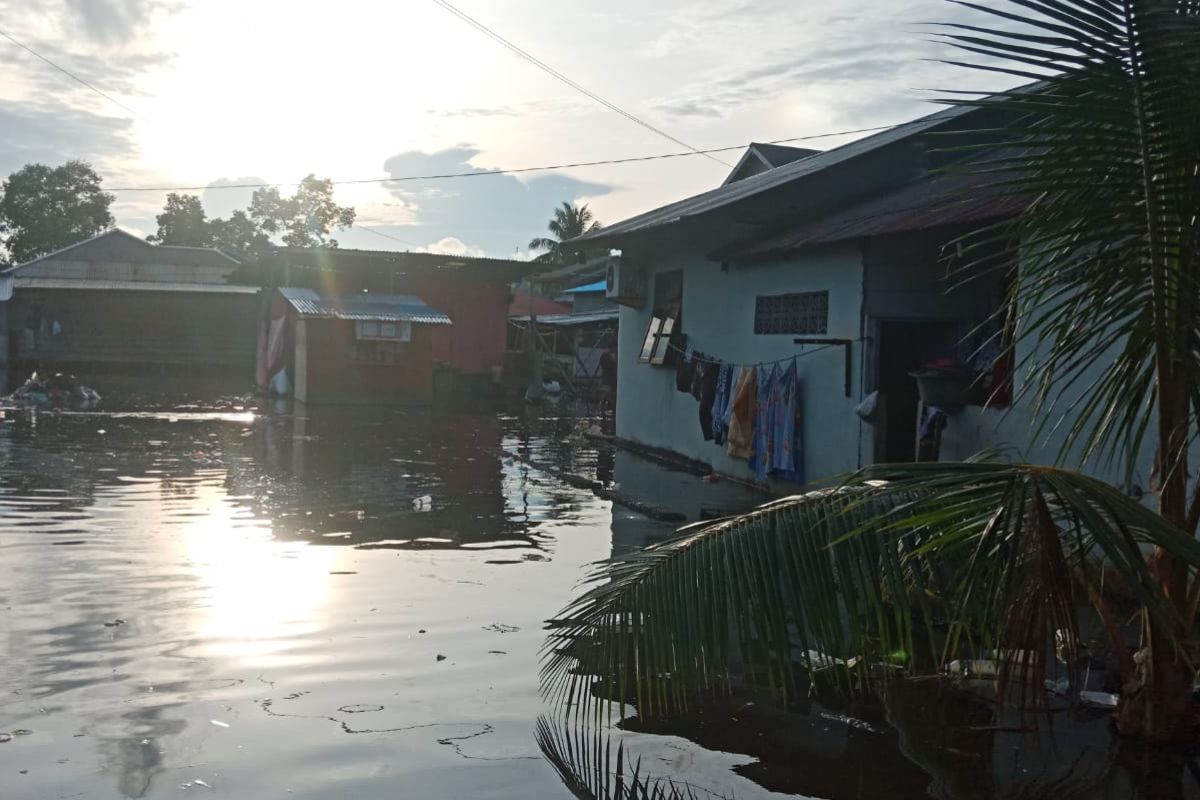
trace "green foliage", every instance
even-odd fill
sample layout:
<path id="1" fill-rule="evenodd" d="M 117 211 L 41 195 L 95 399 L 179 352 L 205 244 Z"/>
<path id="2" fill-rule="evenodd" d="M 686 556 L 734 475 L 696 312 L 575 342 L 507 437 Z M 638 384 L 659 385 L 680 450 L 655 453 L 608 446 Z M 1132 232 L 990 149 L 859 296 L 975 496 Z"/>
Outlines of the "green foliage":
<path id="1" fill-rule="evenodd" d="M 219 218 L 208 220 L 199 198 L 191 195 L 169 194 L 162 214 L 157 217 L 158 231 L 149 241 L 168 245 L 215 246 L 236 252 L 262 257 L 269 254 L 273 247 L 273 237 L 281 236 L 283 245 L 297 247 L 337 247 L 337 241 L 329 236 L 334 229 L 344 229 L 353 225 L 356 213 L 353 208 L 338 206 L 333 199 L 333 182 L 319 179 L 310 174 L 303 179 L 294 195 L 285 198 L 275 187 L 255 190 L 248 210 L 235 210 L 228 219 Z"/>
<path id="2" fill-rule="evenodd" d="M 101 189 L 101 179 L 88 163 L 74 160 L 57 167 L 50 167 L 40 164 L 30 164 L 11 174 L 3 184 L 0 202 L 0 232 L 3 236 L 3 244 L 13 262 L 21 263 L 88 238 L 113 226 L 114 221 L 109 209 L 114 197 Z"/>
<path id="3" fill-rule="evenodd" d="M 562 264 L 566 264 L 581 258 L 582 250 L 577 247 L 567 246 L 563 244 L 580 236 L 602 229 L 602 225 L 596 220 L 587 205 L 576 206 L 568 202 L 563 202 L 561 207 L 555 209 L 553 217 L 547 227 L 553 238 L 538 237 L 531 240 L 528 246 L 530 250 L 545 250 L 535 260 L 540 262 Z"/>
<path id="4" fill-rule="evenodd" d="M 158 226 L 157 233 L 146 237 L 149 242 L 165 245 L 204 247 L 212 246 L 214 237 L 212 228 L 198 196 L 169 193 L 163 212 L 156 216 Z"/>
<path id="5" fill-rule="evenodd" d="M 249 210 L 249 216 L 268 235 L 282 234 L 283 244 L 292 247 L 337 247 L 337 242 L 328 235 L 335 229 L 346 229 L 354 224 L 356 213 L 353 208 L 338 206 L 333 200 L 333 183 L 329 180 L 318 179 L 310 173 L 302 181 L 296 192 L 290 197 L 282 197 L 276 187 L 259 189 L 254 192 Z"/>
<path id="6" fill-rule="evenodd" d="M 1105 563 L 1155 619 L 1172 626 L 1175 612 L 1143 558 L 1143 546 L 1165 547 L 1194 567 L 1200 566 L 1200 544 L 1113 487 L 1075 472 L 1042 466 L 983 461 L 882 466 L 866 469 L 840 486 L 777 501 L 747 515 L 688 528 L 675 539 L 599 565 L 589 580 L 593 586 L 552 622 L 542 672 L 546 691 L 580 713 L 613 701 L 633 701 L 644 717 L 678 712 L 697 700 L 749 685 L 771 688 L 784 702 L 818 672 L 847 681 L 904 651 L 909 673 L 939 673 L 950 659 L 993 650 L 1026 654 L 1007 664 L 1025 679 L 1044 677 L 1044 643 L 1058 638 L 1071 654 L 1080 638 L 1076 606 L 1101 601 L 1098 562 Z"/>

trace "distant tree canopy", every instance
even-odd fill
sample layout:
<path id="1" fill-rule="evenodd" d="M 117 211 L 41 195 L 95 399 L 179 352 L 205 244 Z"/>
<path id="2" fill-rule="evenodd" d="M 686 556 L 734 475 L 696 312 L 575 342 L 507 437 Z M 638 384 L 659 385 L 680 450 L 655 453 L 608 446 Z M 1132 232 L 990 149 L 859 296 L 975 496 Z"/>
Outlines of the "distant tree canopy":
<path id="1" fill-rule="evenodd" d="M 356 215 L 355 209 L 336 205 L 333 199 L 333 183 L 310 174 L 303 179 L 293 196 L 285 197 L 274 187 L 256 189 L 247 210 L 234 211 L 228 219 L 216 218 L 208 221 L 199 196 L 169 194 L 162 214 L 157 216 L 158 232 L 146 238 L 157 244 L 193 246 L 216 246 L 248 254 L 263 255 L 270 251 L 276 235 L 286 247 L 338 247 L 338 242 L 329 234 L 353 226 Z"/>
<path id="2" fill-rule="evenodd" d="M 12 262 L 21 263 L 88 238 L 113 226 L 115 221 L 109 210 L 115 196 L 101 190 L 101 179 L 88 163 L 76 159 L 57 167 L 50 167 L 40 164 L 29 164 L 9 176 L 0 189 L 0 239 Z"/>
<path id="3" fill-rule="evenodd" d="M 598 230 L 602 227 L 586 204 L 576 206 L 569 202 L 564 202 L 556 209 L 547 227 L 553 238 L 540 237 L 532 239 L 529 244 L 530 250 L 545 250 L 534 260 L 542 262 L 565 264 L 584 258 L 584 253 L 580 248 L 563 245 L 568 241 L 584 234 Z"/>

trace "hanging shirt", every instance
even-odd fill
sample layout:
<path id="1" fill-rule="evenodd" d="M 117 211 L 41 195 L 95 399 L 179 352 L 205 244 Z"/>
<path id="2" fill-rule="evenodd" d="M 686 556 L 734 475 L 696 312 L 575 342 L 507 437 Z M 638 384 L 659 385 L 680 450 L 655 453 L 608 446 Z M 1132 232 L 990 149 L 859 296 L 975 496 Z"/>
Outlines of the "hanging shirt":
<path id="1" fill-rule="evenodd" d="M 703 365 L 703 375 L 700 388 L 699 422 L 704 440 L 711 442 L 714 438 L 714 423 L 713 410 L 720 377 L 724 366 L 711 362 Z"/>
<path id="2" fill-rule="evenodd" d="M 749 457 L 753 450 L 754 423 L 757 411 L 757 370 L 751 367 L 743 370 L 733 394 L 734 398 L 730 408 L 730 421 L 727 439 L 727 452 L 731 457 L 744 459 Z"/>
<path id="3" fill-rule="evenodd" d="M 728 426 L 726 415 L 727 409 L 730 403 L 732 386 L 731 381 L 733 370 L 730 365 L 722 364 L 718 370 L 717 381 L 717 387 L 711 411 L 711 428 L 712 438 L 718 445 L 723 444 Z"/>
<path id="4" fill-rule="evenodd" d="M 772 387 L 773 420 L 771 470 L 783 473 L 795 473 L 803 455 L 796 448 L 798 425 L 798 396 L 797 367 L 794 360 L 787 369 L 780 372 Z"/>
<path id="5" fill-rule="evenodd" d="M 679 353 L 676 368 L 675 382 L 677 391 L 685 393 L 690 392 L 696 362 L 686 353 Z"/>
<path id="6" fill-rule="evenodd" d="M 774 453 L 776 441 L 775 435 L 778 422 L 776 413 L 778 409 L 776 391 L 776 385 L 780 379 L 778 366 L 760 367 L 758 373 L 757 398 L 757 412 L 754 430 L 754 447 L 749 463 L 756 478 L 761 481 L 768 477 L 775 457 Z"/>

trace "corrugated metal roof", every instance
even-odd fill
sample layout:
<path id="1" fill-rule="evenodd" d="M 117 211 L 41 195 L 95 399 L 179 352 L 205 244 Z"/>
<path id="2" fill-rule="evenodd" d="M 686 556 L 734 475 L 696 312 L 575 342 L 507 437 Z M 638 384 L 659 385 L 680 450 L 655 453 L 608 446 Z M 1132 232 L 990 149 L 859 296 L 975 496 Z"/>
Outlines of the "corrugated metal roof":
<path id="1" fill-rule="evenodd" d="M 167 263 L 182 266 L 198 266 L 235 268 L 243 262 L 216 248 L 169 245 L 156 245 L 119 228 L 114 228 L 10 268 L 13 271 L 43 262 L 61 260 L 68 254 L 72 254 L 72 260 L 128 261 L 134 258 L 145 263 Z M 115 248 L 122 254 L 116 258 L 111 251 Z"/>
<path id="2" fill-rule="evenodd" d="M 372 293 L 365 293 L 333 297 L 323 296 L 311 289 L 291 287 L 280 287 L 279 292 L 303 318 L 337 319 L 354 321 L 407 322 L 421 324 L 452 324 L 451 319 L 445 314 L 432 308 L 415 296 Z"/>
<path id="3" fill-rule="evenodd" d="M 593 324 L 604 322 L 614 322 L 619 320 L 619 309 L 614 308 L 610 310 L 573 314 L 541 316 L 537 317 L 537 323 L 553 327 L 569 327 Z M 528 315 L 511 317 L 511 321 L 518 323 L 527 323 L 530 319 Z"/>
<path id="4" fill-rule="evenodd" d="M 607 281 L 606 279 L 565 290 L 563 294 L 593 293 L 604 292 L 607 288 Z"/>
<path id="5" fill-rule="evenodd" d="M 724 249 L 715 255 L 721 259 L 746 260 L 783 253 L 811 245 L 997 219 L 1018 214 L 1029 204 L 1027 200 L 1004 194 L 995 183 L 1010 176 L 964 173 L 948 173 L 907 185 L 893 192 L 876 197 L 820 219 L 803 223 L 782 233 Z"/>
<path id="6" fill-rule="evenodd" d="M 96 290 L 111 291 L 181 292 L 235 294 L 256 294 L 261 290 L 258 286 L 205 283 L 190 283 L 151 281 L 79 280 L 55 278 L 23 278 L 18 274 L 13 281 L 15 289 L 75 290 L 92 291 Z"/>
<path id="7" fill-rule="evenodd" d="M 644 213 L 577 238 L 574 242 L 601 241 L 666 225 L 723 207 L 763 193 L 891 144 L 930 130 L 975 110 L 966 106 L 953 106 L 932 114 L 823 152 Z"/>

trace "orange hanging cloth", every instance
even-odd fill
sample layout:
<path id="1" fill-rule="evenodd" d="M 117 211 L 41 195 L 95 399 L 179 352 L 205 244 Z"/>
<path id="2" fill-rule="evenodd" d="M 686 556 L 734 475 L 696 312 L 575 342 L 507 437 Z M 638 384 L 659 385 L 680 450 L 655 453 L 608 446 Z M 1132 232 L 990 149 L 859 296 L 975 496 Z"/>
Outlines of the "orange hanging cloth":
<path id="1" fill-rule="evenodd" d="M 727 440 L 727 452 L 733 458 L 748 459 L 753 452 L 754 424 L 757 411 L 757 368 L 749 367 L 744 369 L 734 390 L 733 407 Z"/>

